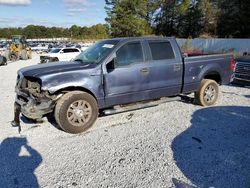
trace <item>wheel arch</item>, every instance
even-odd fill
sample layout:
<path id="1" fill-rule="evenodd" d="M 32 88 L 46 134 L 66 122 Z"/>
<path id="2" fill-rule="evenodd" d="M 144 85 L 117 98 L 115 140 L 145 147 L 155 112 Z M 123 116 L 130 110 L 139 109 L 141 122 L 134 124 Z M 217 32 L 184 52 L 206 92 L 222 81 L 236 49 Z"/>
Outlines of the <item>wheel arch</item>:
<path id="1" fill-rule="evenodd" d="M 219 85 L 220 84 L 222 83 L 222 79 L 220 73 L 217 71 L 211 71 L 207 72 L 204 76 L 203 79 L 208 79 L 216 81 Z"/>
<path id="2" fill-rule="evenodd" d="M 93 92 L 86 88 L 77 86 L 70 86 L 68 87 L 59 89 L 59 90 L 54 93 L 55 94 L 57 95 L 63 93 L 67 93 L 73 91 L 80 91 L 85 92 L 93 96 L 96 100 L 97 101 L 98 101 L 96 96 Z"/>

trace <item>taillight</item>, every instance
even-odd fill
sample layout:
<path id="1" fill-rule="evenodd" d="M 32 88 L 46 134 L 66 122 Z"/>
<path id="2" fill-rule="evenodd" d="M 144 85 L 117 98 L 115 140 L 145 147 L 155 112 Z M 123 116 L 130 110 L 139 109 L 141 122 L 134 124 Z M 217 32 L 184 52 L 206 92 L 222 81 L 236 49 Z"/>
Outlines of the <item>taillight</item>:
<path id="1" fill-rule="evenodd" d="M 230 66 L 230 71 L 234 71 L 235 69 L 236 62 L 234 58 L 234 56 L 231 57 Z"/>

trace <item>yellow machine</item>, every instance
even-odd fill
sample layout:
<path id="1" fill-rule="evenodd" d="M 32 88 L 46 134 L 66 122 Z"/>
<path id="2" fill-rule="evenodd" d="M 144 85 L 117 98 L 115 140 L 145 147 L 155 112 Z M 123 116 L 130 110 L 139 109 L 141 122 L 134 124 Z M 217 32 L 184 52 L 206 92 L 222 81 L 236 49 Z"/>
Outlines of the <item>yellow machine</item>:
<path id="1" fill-rule="evenodd" d="M 20 59 L 24 60 L 31 59 L 31 50 L 28 46 L 25 37 L 20 35 L 14 35 L 16 36 L 12 36 L 12 40 L 10 44 L 9 49 L 8 49 L 6 57 L 11 61 L 15 61 Z"/>

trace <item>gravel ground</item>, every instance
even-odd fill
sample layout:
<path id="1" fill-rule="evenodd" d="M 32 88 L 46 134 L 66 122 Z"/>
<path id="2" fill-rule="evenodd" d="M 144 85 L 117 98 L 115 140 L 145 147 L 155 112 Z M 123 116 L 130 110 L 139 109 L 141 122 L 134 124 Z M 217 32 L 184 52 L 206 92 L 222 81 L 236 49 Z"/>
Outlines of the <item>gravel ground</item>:
<path id="1" fill-rule="evenodd" d="M 41 124 L 32 124 L 26 121 L 22 122 L 22 132 L 18 135 L 18 130 L 9 126 L 13 116 L 13 104 L 15 96 L 14 89 L 16 78 L 16 73 L 19 68 L 34 64 L 39 61 L 39 57 L 35 54 L 32 60 L 15 62 L 0 68 L 0 87 L 1 91 L 0 120 L 1 126 L 0 143 L 0 187 L 127 187 L 150 187 L 154 188 L 165 187 L 250 187 L 250 89 L 230 86 L 222 86 L 220 98 L 218 103 L 215 107 L 206 108 L 183 102 L 172 102 L 141 110 L 99 118 L 93 128 L 86 133 L 78 135 L 67 134 L 59 130 L 46 119 Z"/>

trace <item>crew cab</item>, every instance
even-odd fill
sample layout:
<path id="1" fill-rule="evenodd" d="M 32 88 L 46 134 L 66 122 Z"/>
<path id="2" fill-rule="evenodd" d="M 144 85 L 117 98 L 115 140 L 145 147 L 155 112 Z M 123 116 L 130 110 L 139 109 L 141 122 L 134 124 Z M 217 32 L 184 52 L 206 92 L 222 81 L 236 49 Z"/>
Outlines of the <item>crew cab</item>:
<path id="1" fill-rule="evenodd" d="M 17 95 L 15 104 L 16 114 L 23 113 L 25 117 L 36 120 L 53 112 L 58 125 L 65 131 L 71 133 L 79 133 L 87 130 L 93 125 L 100 113 L 109 114 L 120 112 L 122 108 L 134 104 L 148 104 L 144 101 L 154 101 L 180 95 L 189 94 L 194 92 L 197 103 L 203 106 L 209 106 L 214 104 L 217 100 L 219 92 L 218 84 L 228 84 L 230 80 L 232 72 L 232 64 L 235 61 L 231 55 L 210 55 L 187 57 L 184 58 L 176 41 L 174 38 L 160 37 L 141 37 L 137 38 L 117 38 L 104 40 L 96 43 L 78 56 L 72 62 L 57 62 L 46 64 L 27 67 L 18 71 L 16 90 Z M 19 118 L 17 114 L 15 120 Z"/>
<path id="2" fill-rule="evenodd" d="M 71 60 L 81 53 L 81 50 L 77 48 L 53 48 L 49 53 L 40 56 L 40 63 L 45 63 L 59 61 L 69 61 Z"/>

